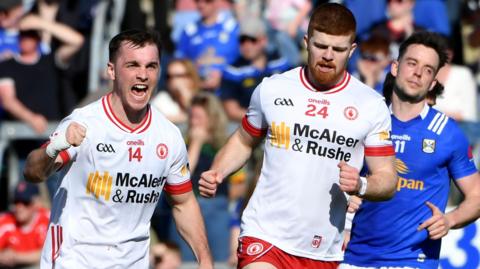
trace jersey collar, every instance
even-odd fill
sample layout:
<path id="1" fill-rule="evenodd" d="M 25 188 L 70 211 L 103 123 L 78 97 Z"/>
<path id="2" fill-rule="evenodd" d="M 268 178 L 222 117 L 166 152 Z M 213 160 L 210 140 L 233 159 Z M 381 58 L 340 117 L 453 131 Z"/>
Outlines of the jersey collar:
<path id="1" fill-rule="evenodd" d="M 300 79 L 302 83 L 308 90 L 316 92 L 321 92 L 325 94 L 331 94 L 336 93 L 344 89 L 348 84 L 350 80 L 351 76 L 348 72 L 345 71 L 342 80 L 338 83 L 328 88 L 318 89 L 320 88 L 315 87 L 313 83 L 310 82 L 307 75 L 306 76 L 307 69 L 304 65 L 300 70 Z"/>
<path id="2" fill-rule="evenodd" d="M 132 128 L 127 125 L 124 123 L 115 115 L 113 110 L 111 106 L 110 99 L 109 97 L 113 94 L 111 93 L 108 94 L 102 97 L 102 105 L 104 110 L 107 117 L 112 123 L 123 131 L 127 132 L 128 133 L 136 133 L 136 134 L 144 132 L 150 126 L 152 115 L 152 114 L 150 106 L 149 104 L 147 108 L 147 113 L 142 121 L 136 128 Z"/>
<path id="3" fill-rule="evenodd" d="M 423 121 L 424 118 L 425 120 L 425 118 L 428 114 L 430 107 L 427 103 L 425 103 L 423 108 L 419 115 Z M 392 104 L 390 104 L 389 107 L 390 112 L 393 116 Z"/>

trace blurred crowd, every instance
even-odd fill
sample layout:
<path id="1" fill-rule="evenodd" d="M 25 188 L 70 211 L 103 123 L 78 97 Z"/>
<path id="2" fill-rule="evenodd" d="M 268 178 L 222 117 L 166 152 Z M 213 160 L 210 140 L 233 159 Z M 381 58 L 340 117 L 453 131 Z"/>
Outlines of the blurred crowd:
<path id="1" fill-rule="evenodd" d="M 162 69 L 158 91 L 151 103 L 182 129 L 187 145 L 194 190 L 201 173 L 209 168 L 216 153 L 244 116 L 254 89 L 264 78 L 305 63 L 306 59 L 304 41 L 309 13 L 316 5 L 330 1 L 311 0 L 56 0 L 0 0 L 0 122 L 17 121 L 25 123 L 37 134 L 45 134 L 49 122 L 56 122 L 76 108 L 97 99 L 108 91 L 109 87 L 105 71 L 108 61 L 108 41 L 121 30 L 132 28 L 157 30 L 163 38 Z M 349 72 L 380 93 L 391 62 L 397 57 L 399 44 L 415 31 L 429 30 L 442 34 L 450 49 L 448 64 L 440 70 L 437 78 L 444 86 L 443 95 L 436 100 L 435 107 L 460 122 L 476 122 L 478 117 L 477 96 L 480 79 L 480 0 L 345 0 L 339 1 L 351 9 L 357 20 L 357 49 L 348 67 Z M 0 267 L 11 268 L 37 264 L 48 222 L 49 199 L 55 191 L 57 183 L 54 177 L 45 185 L 35 186 L 18 179 L 19 183 L 14 190 L 8 190 L 6 174 L 9 167 L 3 162 L 1 172 L 0 211 L 5 211 L 0 216 Z M 230 177 L 227 184 L 223 184 L 213 199 L 198 198 L 205 219 L 209 241 L 215 261 L 236 264 L 235 254 L 240 215 L 261 163 L 262 149 L 258 150 L 246 167 Z M 152 219 L 152 268 L 178 268 L 183 261 L 194 261 L 194 256 L 174 229 L 168 201 L 161 200 Z M 14 140 L 11 146 L 19 156 L 20 166 L 29 151 L 45 142 L 44 140 Z"/>

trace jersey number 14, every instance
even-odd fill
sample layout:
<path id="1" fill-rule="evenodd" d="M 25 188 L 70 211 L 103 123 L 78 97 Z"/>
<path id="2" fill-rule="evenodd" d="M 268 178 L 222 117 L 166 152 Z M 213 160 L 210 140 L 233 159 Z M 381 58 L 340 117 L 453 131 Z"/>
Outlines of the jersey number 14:
<path id="1" fill-rule="evenodd" d="M 130 147 L 128 150 L 129 154 L 129 160 L 131 163 L 133 159 L 136 159 L 139 163 L 143 157 L 141 152 L 141 148 L 139 147 L 135 148 Z"/>

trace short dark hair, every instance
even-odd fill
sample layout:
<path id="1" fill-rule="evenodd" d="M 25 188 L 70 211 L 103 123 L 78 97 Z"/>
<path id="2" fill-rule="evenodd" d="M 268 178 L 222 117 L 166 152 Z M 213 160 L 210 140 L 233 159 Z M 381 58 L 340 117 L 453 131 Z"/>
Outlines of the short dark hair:
<path id="1" fill-rule="evenodd" d="M 159 58 L 161 57 L 162 43 L 161 45 L 160 35 L 155 31 L 145 30 L 132 29 L 126 30 L 121 32 L 112 38 L 109 44 L 109 61 L 112 62 L 114 61 L 117 55 L 118 51 L 122 44 L 122 42 L 126 42 L 130 43 L 135 47 L 141 48 L 148 44 L 153 44 L 157 46 Z"/>
<path id="2" fill-rule="evenodd" d="M 425 31 L 419 31 L 421 32 L 416 32 L 412 34 L 409 38 L 402 43 L 399 49 L 399 53 L 398 60 L 400 60 L 406 52 L 409 46 L 417 44 L 425 46 L 431 48 L 436 51 L 439 58 L 439 65 L 437 71 L 443 66 L 444 66 L 447 61 L 447 51 L 448 45 L 443 37 L 439 34 L 431 32 Z"/>
<path id="3" fill-rule="evenodd" d="M 308 27 L 308 37 L 312 36 L 314 30 L 328 34 L 333 35 L 352 35 L 351 42 L 355 41 L 356 26 L 356 22 L 355 18 L 353 14 L 349 9 L 344 6 L 340 4 L 334 3 L 326 3 L 318 6 L 313 12 L 310 19 Z"/>

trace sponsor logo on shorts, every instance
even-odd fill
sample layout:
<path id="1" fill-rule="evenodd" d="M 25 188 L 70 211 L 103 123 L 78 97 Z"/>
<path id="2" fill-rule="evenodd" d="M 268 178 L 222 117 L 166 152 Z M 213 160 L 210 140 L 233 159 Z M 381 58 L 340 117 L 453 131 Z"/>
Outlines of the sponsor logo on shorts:
<path id="1" fill-rule="evenodd" d="M 253 256 L 256 255 L 260 254 L 263 250 L 263 245 L 260 243 L 256 242 L 251 244 L 247 247 L 247 255 Z"/>

